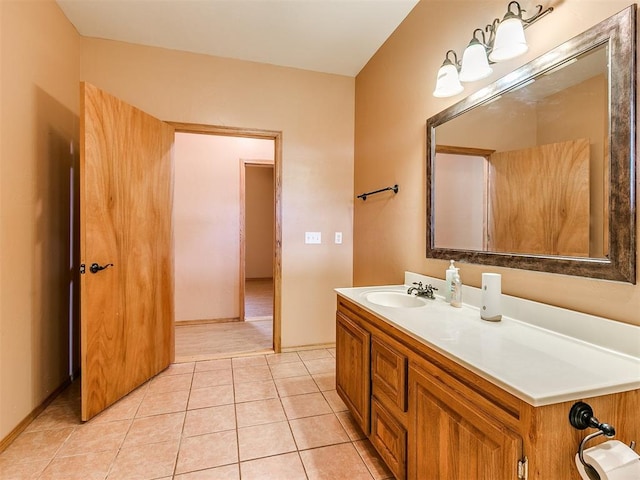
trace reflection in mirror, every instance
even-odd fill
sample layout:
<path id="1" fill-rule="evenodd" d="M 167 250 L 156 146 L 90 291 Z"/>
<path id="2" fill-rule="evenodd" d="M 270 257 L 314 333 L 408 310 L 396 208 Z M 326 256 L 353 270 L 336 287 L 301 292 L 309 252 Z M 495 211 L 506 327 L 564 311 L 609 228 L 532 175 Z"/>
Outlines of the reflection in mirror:
<path id="1" fill-rule="evenodd" d="M 635 229 L 633 210 L 634 167 L 632 103 L 635 87 L 635 46 L 635 5 L 428 120 L 427 125 L 428 157 L 428 231 L 427 256 L 613 279 L 635 282 Z"/>
<path id="2" fill-rule="evenodd" d="M 530 80 L 524 88 L 515 89 L 437 127 L 436 134 L 437 141 L 434 174 L 435 202 L 434 243 L 436 247 L 515 253 L 605 258 L 604 221 L 608 199 L 604 198 L 608 156 L 605 151 L 605 140 L 608 136 L 608 48 L 606 44 L 576 57 L 546 73 Z M 442 195 L 450 184 L 468 194 L 450 199 Z M 489 155 L 472 153 L 481 148 L 489 150 Z M 447 144 L 445 151 L 440 147 L 440 142 Z M 450 209 L 452 214 L 442 215 Z M 455 216 L 456 211 L 466 213 Z"/>

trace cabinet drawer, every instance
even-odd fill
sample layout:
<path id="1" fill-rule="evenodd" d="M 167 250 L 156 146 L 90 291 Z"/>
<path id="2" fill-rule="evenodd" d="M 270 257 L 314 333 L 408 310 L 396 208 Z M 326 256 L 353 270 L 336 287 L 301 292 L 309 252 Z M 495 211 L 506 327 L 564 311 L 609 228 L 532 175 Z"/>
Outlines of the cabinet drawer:
<path id="1" fill-rule="evenodd" d="M 371 405 L 371 431 L 370 440 L 386 464 L 397 479 L 405 480 L 406 476 L 406 463 L 407 433 L 404 427 L 374 398 Z"/>
<path id="2" fill-rule="evenodd" d="M 406 394 L 407 386 L 407 357 L 398 352 L 387 344 L 375 338 L 372 338 L 371 351 L 371 361 L 372 391 L 374 396 L 390 409 L 397 409 L 399 414 L 401 412 L 406 412 L 407 406 Z"/>

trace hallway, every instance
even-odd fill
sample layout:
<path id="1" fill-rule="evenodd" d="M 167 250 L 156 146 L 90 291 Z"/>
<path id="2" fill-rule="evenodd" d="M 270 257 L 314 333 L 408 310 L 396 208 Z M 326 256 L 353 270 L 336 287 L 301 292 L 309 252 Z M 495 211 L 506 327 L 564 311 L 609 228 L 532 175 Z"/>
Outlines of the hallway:
<path id="1" fill-rule="evenodd" d="M 245 305 L 245 315 L 247 321 L 241 322 L 204 323 L 197 325 L 184 325 L 176 324 L 176 362 L 197 361 L 259 353 L 273 353 L 273 279 L 268 279 L 246 280 Z"/>
<path id="2" fill-rule="evenodd" d="M 197 480 L 305 479 L 330 480 L 386 479 L 392 477 L 360 430 L 355 425 L 335 390 L 335 349 L 318 349 L 278 354 L 260 355 L 175 364 L 87 423 L 79 422 L 79 381 L 75 383 L 55 400 L 0 457 L 0 475 L 1 479 L 109 480 L 126 479 Z"/>

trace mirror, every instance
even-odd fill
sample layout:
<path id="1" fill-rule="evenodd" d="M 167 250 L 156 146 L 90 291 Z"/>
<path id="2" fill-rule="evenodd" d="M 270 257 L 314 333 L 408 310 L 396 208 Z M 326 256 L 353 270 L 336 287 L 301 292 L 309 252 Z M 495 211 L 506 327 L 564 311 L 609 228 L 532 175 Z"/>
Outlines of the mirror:
<path id="1" fill-rule="evenodd" d="M 635 283 L 635 73 L 636 7 L 628 8 L 427 120 L 427 257 L 607 279 Z"/>

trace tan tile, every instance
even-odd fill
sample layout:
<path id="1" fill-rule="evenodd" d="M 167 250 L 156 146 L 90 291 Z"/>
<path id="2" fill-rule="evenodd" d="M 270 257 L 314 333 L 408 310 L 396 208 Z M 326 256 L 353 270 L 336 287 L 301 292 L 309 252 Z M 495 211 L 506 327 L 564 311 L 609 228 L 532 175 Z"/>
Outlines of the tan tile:
<path id="1" fill-rule="evenodd" d="M 241 471 L 243 480 L 306 480 L 307 478 L 301 461 L 297 452 L 290 453 L 247 461 L 240 464 Z"/>
<path id="2" fill-rule="evenodd" d="M 217 359 L 204 361 L 200 361 L 196 362 L 195 369 L 196 372 L 200 372 L 213 370 L 226 369 L 231 369 L 232 364 L 231 362 L 231 358 L 224 359 Z"/>
<path id="3" fill-rule="evenodd" d="M 240 480 L 239 464 L 232 464 L 219 467 L 187 473 L 175 476 L 173 480 Z"/>
<path id="4" fill-rule="evenodd" d="M 36 480 L 45 468 L 49 464 L 50 460 L 44 460 L 33 462 L 20 463 L 16 461 L 10 461 L 6 459 L 0 454 L 0 478 L 4 480 Z"/>
<path id="5" fill-rule="evenodd" d="M 335 347 L 333 348 L 329 348 L 328 350 L 332 357 L 333 356 L 335 359 L 336 355 L 336 349 Z"/>
<path id="6" fill-rule="evenodd" d="M 194 436 L 228 430 L 232 430 L 236 428 L 235 410 L 234 405 L 219 406 L 187 411 L 183 432 L 183 436 Z"/>
<path id="7" fill-rule="evenodd" d="M 2 453 L 2 457 L 6 460 L 12 462 L 37 462 L 43 460 L 50 460 L 61 446 L 73 432 L 75 428 L 70 427 L 62 429 L 45 430 L 30 432 L 24 432 L 16 438 L 10 446 Z"/>
<path id="8" fill-rule="evenodd" d="M 171 364 L 163 371 L 157 377 L 171 375 L 189 374 L 193 374 L 195 367 L 195 362 L 186 362 L 184 363 L 175 363 Z"/>
<path id="9" fill-rule="evenodd" d="M 338 395 L 336 390 L 330 390 L 322 392 L 326 400 L 334 412 L 338 412 L 348 410 L 348 408 L 341 398 Z"/>
<path id="10" fill-rule="evenodd" d="M 181 391 L 158 393 L 148 393 L 143 400 L 136 414 L 136 417 L 140 417 L 165 414 L 186 410 L 190 391 L 186 390 Z"/>
<path id="11" fill-rule="evenodd" d="M 177 391 L 184 390 L 190 390 L 193 376 L 190 372 L 184 374 L 180 374 L 157 376 L 149 382 L 149 393 L 156 393 Z"/>
<path id="12" fill-rule="evenodd" d="M 328 372 L 326 373 L 313 374 L 312 377 L 318 386 L 321 391 L 332 390 L 336 389 L 336 378 L 334 372 Z"/>
<path id="13" fill-rule="evenodd" d="M 80 426 L 82 423 L 80 417 L 80 403 L 65 402 L 49 406 L 32 422 L 28 426 L 24 432 L 31 432 L 39 430 L 46 430 Z"/>
<path id="14" fill-rule="evenodd" d="M 68 439 L 57 453 L 57 456 L 67 456 L 107 451 L 116 451 L 120 447 L 131 424 L 131 419 L 111 422 L 97 423 L 89 422 L 75 429 Z"/>
<path id="15" fill-rule="evenodd" d="M 289 397 L 285 397 L 281 399 L 282 405 L 289 420 L 294 419 L 311 416 L 315 416 L 330 413 L 332 413 L 331 408 L 324 398 L 322 393 L 311 393 L 309 394 L 300 395 Z"/>
<path id="16" fill-rule="evenodd" d="M 335 357 L 324 358 L 314 359 L 303 361 L 308 370 L 310 374 L 325 373 L 330 373 L 335 372 Z"/>
<path id="17" fill-rule="evenodd" d="M 262 366 L 267 364 L 265 357 L 265 355 L 255 355 L 257 356 L 252 356 L 234 357 L 232 360 L 232 365 L 235 370 L 236 367 L 257 366 Z"/>
<path id="18" fill-rule="evenodd" d="M 244 383 L 264 381 L 272 379 L 271 371 L 266 364 L 264 365 L 233 367 L 233 381 L 235 384 Z"/>
<path id="19" fill-rule="evenodd" d="M 349 437 L 337 418 L 333 413 L 325 415 L 302 418 L 290 421 L 290 425 L 297 445 L 299 450 L 320 447 L 349 441 Z"/>
<path id="20" fill-rule="evenodd" d="M 107 422 L 134 418 L 145 396 L 148 389 L 148 382 L 146 383 L 127 395 L 98 415 L 90 421 L 94 423 L 101 422 Z"/>
<path id="21" fill-rule="evenodd" d="M 191 472 L 238 462 L 238 451 L 237 440 L 235 431 L 225 431 L 193 437 L 189 437 L 183 438 L 180 448 L 176 470 L 175 474 Z"/>
<path id="22" fill-rule="evenodd" d="M 76 379 L 55 398 L 51 404 L 51 405 L 55 406 L 60 405 L 64 403 L 75 403 L 79 408 L 81 397 L 81 383 L 80 379 Z"/>
<path id="23" fill-rule="evenodd" d="M 353 441 L 358 440 L 366 438 L 366 436 L 363 432 L 361 428 L 357 425 L 349 411 L 342 412 L 337 412 L 336 415 L 349 437 Z"/>
<path id="24" fill-rule="evenodd" d="M 124 441 L 124 448 L 128 446 L 163 442 L 175 442 L 180 440 L 185 417 L 185 412 L 177 412 L 175 413 L 156 415 L 147 417 L 137 418 L 133 421 Z"/>
<path id="25" fill-rule="evenodd" d="M 176 460 L 178 449 L 178 441 L 139 445 L 133 445 L 121 448 L 118 454 L 107 478 L 109 480 L 145 480 L 172 475 Z"/>
<path id="26" fill-rule="evenodd" d="M 273 380 L 266 380 L 266 381 L 246 383 L 239 383 L 234 386 L 235 394 L 235 399 L 236 403 L 240 403 L 250 401 L 261 400 L 273 398 L 277 398 L 278 394 L 275 384 Z"/>
<path id="27" fill-rule="evenodd" d="M 308 375 L 309 373 L 305 366 L 303 362 L 293 362 L 278 364 L 270 365 L 271 373 L 274 379 Z"/>
<path id="28" fill-rule="evenodd" d="M 296 446 L 287 421 L 282 422 L 272 423 L 262 425 L 256 425 L 238 429 L 238 437 L 240 456 L 241 461 L 296 451 Z"/>
<path id="29" fill-rule="evenodd" d="M 79 455 L 60 457 L 54 458 L 39 478 L 39 480 L 82 479 L 83 480 L 104 480 L 117 453 L 117 448 L 112 450 L 99 452 L 87 453 Z"/>
<path id="30" fill-rule="evenodd" d="M 193 378 L 192 387 L 194 389 L 206 388 L 207 387 L 223 385 L 229 385 L 233 383 L 232 371 L 230 367 L 229 368 L 221 369 L 202 371 L 196 371 Z"/>
<path id="31" fill-rule="evenodd" d="M 287 420 L 281 403 L 279 399 L 268 399 L 256 401 L 236 404 L 236 415 L 238 427 L 242 427 L 277 422 Z"/>
<path id="32" fill-rule="evenodd" d="M 266 360 L 269 365 L 271 365 L 283 363 L 296 362 L 300 361 L 300 358 L 296 352 L 286 352 L 284 353 L 272 354 L 266 355 Z"/>
<path id="33" fill-rule="evenodd" d="M 369 440 L 361 440 L 353 443 L 356 449 L 365 463 L 371 474 L 375 480 L 381 480 L 394 478 L 391 472 L 382 460 Z"/>
<path id="34" fill-rule="evenodd" d="M 304 350 L 298 352 L 299 357 L 304 361 L 317 359 L 324 358 L 328 358 L 332 357 L 332 356 L 327 349 L 315 349 L 313 350 Z"/>
<path id="35" fill-rule="evenodd" d="M 315 383 L 310 375 L 306 375 L 304 376 L 300 376 L 277 379 L 275 382 L 280 397 L 284 397 L 303 394 L 319 392 L 319 390 Z"/>
<path id="36" fill-rule="evenodd" d="M 359 480 L 372 480 L 367 468 L 355 448 L 350 442 L 341 444 L 301 451 L 300 455 L 309 480 L 336 480 L 340 479 Z"/>
<path id="37" fill-rule="evenodd" d="M 233 385 L 229 384 L 230 385 L 221 385 L 191 390 L 188 405 L 188 410 L 229 404 L 234 404 L 234 392 Z"/>

